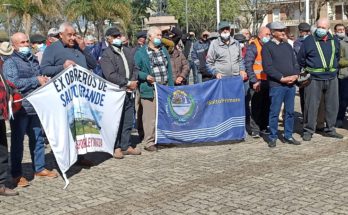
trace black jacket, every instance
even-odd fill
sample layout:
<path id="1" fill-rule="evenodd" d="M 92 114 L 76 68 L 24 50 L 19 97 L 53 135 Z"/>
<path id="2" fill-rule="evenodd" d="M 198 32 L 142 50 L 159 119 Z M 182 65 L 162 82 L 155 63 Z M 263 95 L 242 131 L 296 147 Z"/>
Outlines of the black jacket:
<path id="1" fill-rule="evenodd" d="M 112 46 L 110 46 L 106 49 L 105 49 L 100 60 L 100 63 L 105 79 L 121 87 L 123 87 L 127 85 L 128 81 L 136 81 L 139 71 L 138 67 L 135 65 L 134 60 L 134 56 L 133 56 L 130 48 L 126 47 L 122 48 L 127 60 L 128 65 L 130 74 L 129 75 L 129 79 L 126 78 L 126 72 L 124 63 L 120 54 L 115 51 Z"/>

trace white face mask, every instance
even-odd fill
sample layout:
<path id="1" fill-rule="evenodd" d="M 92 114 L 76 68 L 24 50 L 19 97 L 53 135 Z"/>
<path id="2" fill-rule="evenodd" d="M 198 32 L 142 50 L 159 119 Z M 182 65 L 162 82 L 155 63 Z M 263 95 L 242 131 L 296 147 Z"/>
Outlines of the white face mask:
<path id="1" fill-rule="evenodd" d="M 228 40 L 230 36 L 230 33 L 228 32 L 226 33 L 221 33 L 220 35 L 223 40 Z"/>
<path id="2" fill-rule="evenodd" d="M 345 33 L 344 32 L 342 33 L 336 33 L 337 36 L 341 39 L 343 39 L 345 37 Z"/>

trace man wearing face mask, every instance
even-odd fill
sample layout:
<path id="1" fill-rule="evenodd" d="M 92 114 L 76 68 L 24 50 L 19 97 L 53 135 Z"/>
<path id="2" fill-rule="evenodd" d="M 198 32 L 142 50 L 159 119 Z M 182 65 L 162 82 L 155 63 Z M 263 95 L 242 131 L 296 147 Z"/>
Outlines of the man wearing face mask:
<path id="1" fill-rule="evenodd" d="M 260 132 L 267 132 L 270 103 L 269 96 L 269 85 L 266 74 L 263 70 L 262 63 L 262 57 L 261 53 L 263 45 L 269 42 L 271 33 L 268 27 L 261 27 L 258 32 L 258 37 L 249 44 L 245 58 L 245 63 L 246 71 L 248 74 L 250 87 L 251 113 L 250 127 L 251 133 L 252 138 L 260 138 Z"/>
<path id="2" fill-rule="evenodd" d="M 209 48 L 207 56 L 207 61 L 206 59 L 208 70 L 218 79 L 220 79 L 224 76 L 241 76 L 243 80 L 247 80 L 247 75 L 245 71 L 244 60 L 243 62 L 241 46 L 238 41 L 237 41 L 230 36 L 231 29 L 229 23 L 225 21 L 219 22 L 219 29 L 220 37 L 212 42 Z"/>
<path id="3" fill-rule="evenodd" d="M 191 56 L 193 63 L 194 63 L 197 70 L 197 83 L 201 83 L 202 81 L 202 72 L 201 74 L 199 70 L 200 66 L 199 56 L 198 58 L 199 53 L 202 53 L 208 50 L 210 43 L 210 42 L 208 39 L 208 38 L 210 34 L 208 31 L 204 31 L 201 35 L 200 39 L 194 43 L 191 52 Z"/>
<path id="4" fill-rule="evenodd" d="M 284 104 L 285 111 L 284 128 L 284 142 L 294 145 L 300 145 L 300 142 L 293 138 L 294 114 L 294 107 L 296 88 L 295 83 L 297 80 L 300 70 L 296 62 L 296 58 L 291 45 L 284 41 L 286 26 L 280 22 L 273 22 L 269 25 L 270 27 L 273 38 L 262 46 L 261 54 L 262 60 L 262 70 L 267 76 L 270 88 L 269 93 L 270 100 L 269 123 L 270 133 L 267 140 L 268 146 L 272 148 L 276 146 L 276 142 L 278 138 L 278 118 L 283 102 Z M 254 71 L 261 68 L 254 67 Z"/>
<path id="5" fill-rule="evenodd" d="M 32 53 L 36 56 L 39 62 L 40 65 L 41 63 L 41 62 L 44 50 L 46 49 L 46 38 L 43 36 L 39 34 L 35 34 L 31 36 L 30 39 L 32 49 Z"/>
<path id="6" fill-rule="evenodd" d="M 337 71 L 338 73 L 340 54 L 340 45 L 338 40 L 332 35 L 329 32 L 330 23 L 328 19 L 319 19 L 316 24 L 317 29 L 315 30 L 314 35 L 310 35 L 307 39 L 304 40 L 298 55 L 298 62 L 301 67 L 311 74 L 311 82 L 305 89 L 304 123 L 303 141 L 310 141 L 314 132 L 315 132 L 319 105 L 322 95 L 324 99 L 326 127 L 324 131 L 324 135 L 329 137 L 343 139 L 342 135 L 336 133 L 335 126 L 339 105 Z"/>
<path id="7" fill-rule="evenodd" d="M 144 138 L 145 150 L 152 152 L 157 151 L 157 148 L 155 144 L 155 126 L 156 102 L 154 94 L 154 84 L 155 82 L 159 84 L 173 86 L 174 84 L 172 74 L 172 68 L 170 60 L 170 55 L 165 47 L 161 46 L 162 32 L 158 27 L 150 27 L 147 33 L 147 44 L 139 49 L 138 50 L 135 55 L 135 61 L 140 70 L 138 75 L 141 104 L 143 108 L 143 113 L 142 117 L 144 132 Z"/>
<path id="8" fill-rule="evenodd" d="M 337 127 L 343 127 L 343 122 L 348 105 L 348 37 L 346 36 L 345 27 L 343 24 L 337 24 L 334 28 L 335 34 L 338 39 L 339 39 L 340 43 L 341 51 L 340 50 L 339 71 L 338 77 L 339 85 L 339 109 L 337 117 L 336 126 Z"/>
<path id="9" fill-rule="evenodd" d="M 121 32 L 116 28 L 109 28 L 106 33 L 106 38 L 109 45 L 105 50 L 100 60 L 100 63 L 105 79 L 125 89 L 126 93 L 119 129 L 116 140 L 115 146 L 114 157 L 117 159 L 122 159 L 126 155 L 141 155 L 141 151 L 132 146 L 130 140 L 133 122 L 134 120 L 134 94 L 137 87 L 137 83 L 138 69 L 134 62 L 134 57 L 131 52 L 131 49 L 127 47 L 123 47 L 121 36 Z"/>
<path id="10" fill-rule="evenodd" d="M 32 105 L 26 100 L 22 100 L 22 108 L 14 114 L 14 119 L 10 120 L 11 130 L 11 172 L 15 186 L 25 187 L 30 185 L 27 179 L 23 177 L 22 171 L 23 143 L 25 134 L 27 134 L 29 138 L 29 145 L 35 176 L 39 177 L 54 178 L 59 175 L 55 172 L 45 169 L 45 153 L 43 133 L 40 121 Z M 48 78 L 40 74 L 39 65 L 37 59 L 31 52 L 29 45 L 29 38 L 23 33 L 15 33 L 11 38 L 12 43 L 15 51 L 13 53 L 5 62 L 3 67 L 5 78 L 14 83 L 22 95 L 24 97 L 45 84 L 48 80 Z"/>
<path id="11" fill-rule="evenodd" d="M 47 47 L 43 55 L 41 66 L 41 73 L 46 76 L 53 77 L 57 75 L 62 71 L 67 68 L 71 65 L 75 65 L 77 64 L 87 69 L 94 69 L 97 63 L 87 48 L 82 37 L 76 34 L 74 27 L 69 23 L 62 23 L 59 28 L 59 32 L 60 39 L 51 45 Z M 79 155 L 78 158 L 77 164 L 89 167 L 93 165 L 92 162 Z"/>

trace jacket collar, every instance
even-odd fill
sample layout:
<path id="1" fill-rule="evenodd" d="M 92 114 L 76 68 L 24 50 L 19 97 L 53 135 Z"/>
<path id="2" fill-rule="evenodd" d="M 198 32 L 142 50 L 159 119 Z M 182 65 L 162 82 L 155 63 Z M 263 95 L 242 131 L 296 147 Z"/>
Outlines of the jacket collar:
<path id="1" fill-rule="evenodd" d="M 228 44 L 224 43 L 221 38 L 222 37 L 218 37 L 218 39 L 217 39 L 220 46 L 226 46 L 224 45 L 229 46 L 230 46 L 234 44 L 236 41 L 237 40 L 234 40 L 230 35 L 230 43 Z"/>

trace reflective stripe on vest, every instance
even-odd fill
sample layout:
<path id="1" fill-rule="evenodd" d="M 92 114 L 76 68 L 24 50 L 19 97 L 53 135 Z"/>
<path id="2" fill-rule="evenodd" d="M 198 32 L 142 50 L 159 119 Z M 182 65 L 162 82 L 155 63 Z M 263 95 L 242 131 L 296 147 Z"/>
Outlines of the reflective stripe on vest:
<path id="1" fill-rule="evenodd" d="M 262 59 L 261 53 L 262 47 L 262 46 L 257 38 L 253 42 L 255 45 L 257 49 L 257 55 L 255 59 L 255 61 L 253 65 L 253 69 L 257 79 L 260 80 L 267 80 L 267 75 L 263 72 Z"/>
<path id="2" fill-rule="evenodd" d="M 317 49 L 322 62 L 323 68 L 312 68 L 308 67 L 304 70 L 311 72 L 335 72 L 336 70 L 336 68 L 333 68 L 334 57 L 336 49 L 335 47 L 334 40 L 333 38 L 331 41 L 332 50 L 331 57 L 329 66 L 328 68 L 327 63 L 324 54 L 320 45 L 318 41 L 313 37 L 314 38 Z"/>

